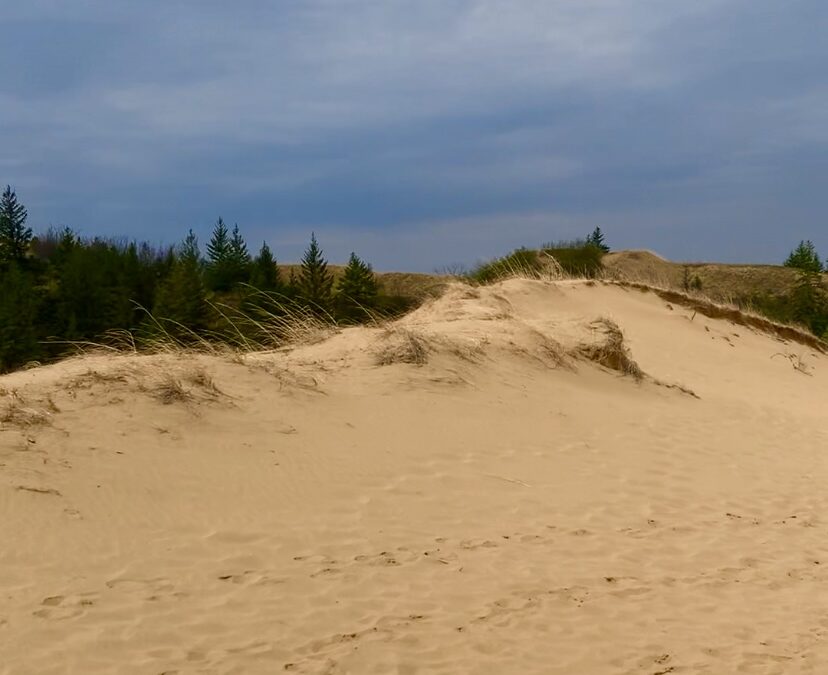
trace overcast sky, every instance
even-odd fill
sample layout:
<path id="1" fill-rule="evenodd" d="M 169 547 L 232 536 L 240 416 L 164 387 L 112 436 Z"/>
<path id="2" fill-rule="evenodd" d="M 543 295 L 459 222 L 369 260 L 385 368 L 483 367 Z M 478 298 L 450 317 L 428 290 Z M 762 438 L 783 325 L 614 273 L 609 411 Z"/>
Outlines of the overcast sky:
<path id="1" fill-rule="evenodd" d="M 126 236 L 168 243 L 181 239 L 191 226 L 204 242 L 217 216 L 238 224 L 252 249 L 267 239 L 280 261 L 297 260 L 313 229 L 331 261 L 343 261 L 353 248 L 379 268 L 428 271 L 453 262 L 473 263 L 523 245 L 581 235 L 600 225 L 613 248 L 648 248 L 674 259 L 779 262 L 800 239 L 810 238 L 828 256 L 828 2 L 822 0 L 307 0 L 30 0 L 4 4 L 0 62 L 0 183 L 10 183 L 28 207 L 33 228 L 68 225 L 86 235 Z"/>

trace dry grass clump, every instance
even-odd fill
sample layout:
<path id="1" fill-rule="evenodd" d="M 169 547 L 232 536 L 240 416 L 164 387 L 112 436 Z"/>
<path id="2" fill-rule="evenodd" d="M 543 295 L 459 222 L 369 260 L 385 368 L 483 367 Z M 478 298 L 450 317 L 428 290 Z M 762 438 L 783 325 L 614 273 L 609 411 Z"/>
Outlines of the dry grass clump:
<path id="1" fill-rule="evenodd" d="M 538 349 L 543 361 L 551 363 L 554 368 L 562 367 L 571 370 L 575 370 L 568 357 L 565 349 L 559 342 L 547 336 L 542 336 Z"/>
<path id="2" fill-rule="evenodd" d="M 600 331 L 603 339 L 597 342 L 579 345 L 573 352 L 573 356 L 585 358 L 602 366 L 618 372 L 625 376 L 629 376 L 639 383 L 646 380 L 658 386 L 678 391 L 696 399 L 701 398 L 694 390 L 677 383 L 669 383 L 647 375 L 633 358 L 626 344 L 622 330 L 615 322 L 608 318 L 602 317 L 589 324 L 593 331 Z"/>
<path id="3" fill-rule="evenodd" d="M 222 393 L 218 388 L 212 378 L 203 367 L 199 367 L 187 372 L 183 376 L 184 380 L 207 393 L 217 395 Z"/>
<path id="4" fill-rule="evenodd" d="M 527 334 L 523 346 L 510 339 L 508 351 L 519 356 L 539 362 L 546 367 L 554 369 L 563 368 L 570 370 L 576 370 L 564 346 L 557 340 L 538 329 L 532 326 L 524 325 Z"/>
<path id="5" fill-rule="evenodd" d="M 60 411 L 50 396 L 46 398 L 42 407 L 35 407 L 28 404 L 18 392 L 12 391 L 7 394 L 9 398 L 0 414 L 0 426 L 5 427 L 28 428 L 32 427 L 43 426 L 50 423 L 52 415 Z"/>
<path id="6" fill-rule="evenodd" d="M 421 366 L 427 364 L 432 353 L 442 353 L 470 363 L 480 363 L 485 356 L 488 337 L 475 340 L 460 340 L 438 335 L 427 335 L 414 329 L 397 325 L 389 325 L 384 328 L 381 347 L 376 353 L 377 365 L 385 366 L 400 363 Z"/>
<path id="7" fill-rule="evenodd" d="M 218 388 L 212 378 L 202 366 L 188 361 L 178 361 L 174 364 L 163 356 L 161 361 L 153 360 L 131 363 L 112 368 L 100 369 L 89 368 L 83 373 L 65 381 L 62 386 L 74 399 L 79 391 L 86 391 L 91 397 L 97 397 L 102 389 L 104 392 L 121 391 L 136 391 L 146 395 L 166 405 L 197 400 L 214 400 L 224 395 Z"/>
<path id="8" fill-rule="evenodd" d="M 250 371 L 262 371 L 278 380 L 280 390 L 292 390 L 296 389 L 318 394 L 326 394 L 321 388 L 319 380 L 311 374 L 297 371 L 282 364 L 266 359 L 258 359 L 254 360 L 244 360 L 240 362 Z"/>
<path id="9" fill-rule="evenodd" d="M 48 424 L 50 421 L 50 416 L 44 411 L 29 407 L 22 406 L 15 402 L 9 402 L 0 415 L 0 424 L 11 427 L 26 428 Z"/>
<path id="10" fill-rule="evenodd" d="M 193 398 L 192 394 L 189 390 L 185 389 L 181 381 L 170 374 L 166 374 L 149 390 L 152 395 L 164 405 L 169 405 L 178 402 L 186 402 Z"/>
<path id="11" fill-rule="evenodd" d="M 86 372 L 73 378 L 66 383 L 66 387 L 71 390 L 82 389 L 88 389 L 97 384 L 127 383 L 128 379 L 125 371 L 120 369 L 109 372 L 103 372 L 89 368 Z"/>
<path id="12" fill-rule="evenodd" d="M 384 343 L 376 355 L 377 364 L 383 366 L 401 363 L 410 364 L 421 366 L 427 363 L 431 349 L 427 338 L 417 331 L 399 326 L 389 326 L 384 331 Z"/>
<path id="13" fill-rule="evenodd" d="M 623 333 L 618 325 L 609 318 L 600 318 L 590 324 L 591 329 L 602 332 L 604 339 L 598 342 L 579 345 L 575 351 L 576 355 L 618 372 L 625 376 L 631 376 L 637 381 L 641 381 L 644 377 L 644 373 L 638 365 L 632 358 L 624 341 Z"/>
<path id="14" fill-rule="evenodd" d="M 139 382 L 139 389 L 145 392 L 165 405 L 192 402 L 197 400 L 206 401 L 213 401 L 223 395 L 212 378 L 203 367 L 195 366 L 179 372 L 164 372 L 157 377 L 144 379 Z"/>

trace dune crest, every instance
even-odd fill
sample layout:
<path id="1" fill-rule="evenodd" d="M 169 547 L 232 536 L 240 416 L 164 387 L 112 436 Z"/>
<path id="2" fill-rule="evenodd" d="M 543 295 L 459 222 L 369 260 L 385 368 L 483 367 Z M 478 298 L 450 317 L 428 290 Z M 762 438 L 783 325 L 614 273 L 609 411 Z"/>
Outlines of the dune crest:
<path id="1" fill-rule="evenodd" d="M 511 280 L 480 289 L 456 285 L 401 320 L 382 326 L 347 328 L 320 343 L 226 359 L 198 355 L 92 356 L 0 377 L 0 631 L 0 673 L 547 673 L 818 672 L 828 658 L 828 627 L 820 592 L 828 579 L 828 460 L 828 356 L 812 347 L 721 318 L 712 318 L 638 289 L 592 282 Z"/>

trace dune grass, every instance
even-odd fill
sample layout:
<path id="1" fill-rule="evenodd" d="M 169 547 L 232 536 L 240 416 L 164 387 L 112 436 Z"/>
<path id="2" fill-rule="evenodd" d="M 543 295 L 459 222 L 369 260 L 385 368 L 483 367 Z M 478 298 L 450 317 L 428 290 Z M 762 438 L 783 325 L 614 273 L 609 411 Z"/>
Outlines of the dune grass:
<path id="1" fill-rule="evenodd" d="M 565 266 L 556 252 L 569 252 L 578 257 L 584 252 L 576 248 L 544 248 L 536 250 L 521 248 L 506 256 L 480 265 L 465 278 L 467 282 L 487 285 L 512 278 L 534 279 L 544 281 L 581 280 L 588 284 L 600 282 L 657 294 L 665 301 L 676 304 L 713 319 L 722 319 L 828 353 L 828 342 L 812 333 L 807 327 L 778 320 L 748 302 L 739 299 L 738 286 L 732 279 L 734 273 L 731 269 L 765 270 L 774 280 L 783 279 L 782 290 L 787 289 L 789 283 L 796 275 L 791 269 L 766 266 L 693 265 L 697 268 L 724 268 L 718 276 L 729 280 L 722 288 L 705 282 L 685 284 L 682 265 L 664 260 L 652 253 L 644 252 L 617 253 L 604 256 L 615 262 L 609 266 L 604 265 L 601 257 L 592 267 L 581 269 L 571 264 Z M 620 264 L 621 256 L 628 256 L 634 263 L 627 266 Z M 757 283 L 752 276 L 751 290 Z M 724 297 L 725 290 L 730 297 Z"/>
<path id="2" fill-rule="evenodd" d="M 6 400 L 0 412 L 0 428 L 6 428 L 15 427 L 21 429 L 44 426 L 50 424 L 52 417 L 59 409 L 50 396 L 46 396 L 45 400 L 36 405 L 29 402 L 16 390 L 0 392 Z"/>
<path id="3" fill-rule="evenodd" d="M 591 322 L 590 327 L 597 332 L 600 332 L 603 338 L 593 343 L 583 344 L 577 348 L 576 355 L 632 378 L 639 382 L 644 378 L 644 374 L 640 367 L 633 359 L 625 343 L 623 332 L 617 324 L 610 319 L 603 317 Z"/>
<path id="4" fill-rule="evenodd" d="M 242 308 L 223 303 L 207 303 L 216 320 L 211 328 L 194 329 L 174 320 L 156 315 L 140 306 L 146 317 L 141 327 L 134 331 L 119 330 L 109 331 L 96 340 L 68 341 L 51 341 L 51 344 L 61 344 L 77 354 L 102 353 L 136 353 L 157 354 L 202 353 L 217 356 L 236 355 L 278 349 L 297 344 L 309 344 L 320 341 L 337 331 L 339 327 L 332 316 L 319 308 L 304 306 L 276 294 L 253 290 Z M 373 323 L 382 322 L 385 318 L 374 312 L 368 320 Z"/>

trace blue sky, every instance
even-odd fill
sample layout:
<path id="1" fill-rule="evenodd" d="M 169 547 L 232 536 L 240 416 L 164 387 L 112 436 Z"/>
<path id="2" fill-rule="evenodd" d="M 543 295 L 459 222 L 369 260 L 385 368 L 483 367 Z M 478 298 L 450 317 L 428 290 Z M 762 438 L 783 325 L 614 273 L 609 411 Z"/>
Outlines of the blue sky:
<path id="1" fill-rule="evenodd" d="M 382 270 L 428 271 L 452 263 L 470 264 L 524 245 L 585 234 L 598 224 L 614 248 L 650 248 L 672 259 L 777 262 L 801 239 L 810 238 L 828 256 L 828 39 L 828 4 L 823 0 L 373 0 L 250 0 L 238 3 L 212 0 L 28 0 L 4 8 L 0 87 L 0 183 L 11 183 L 29 211 L 33 228 L 68 225 L 87 235 L 125 236 L 173 244 L 192 226 L 204 242 L 217 216 L 238 224 L 253 249 L 266 239 L 281 261 L 297 260 L 313 229 L 331 261 L 342 261 L 354 249 Z"/>

